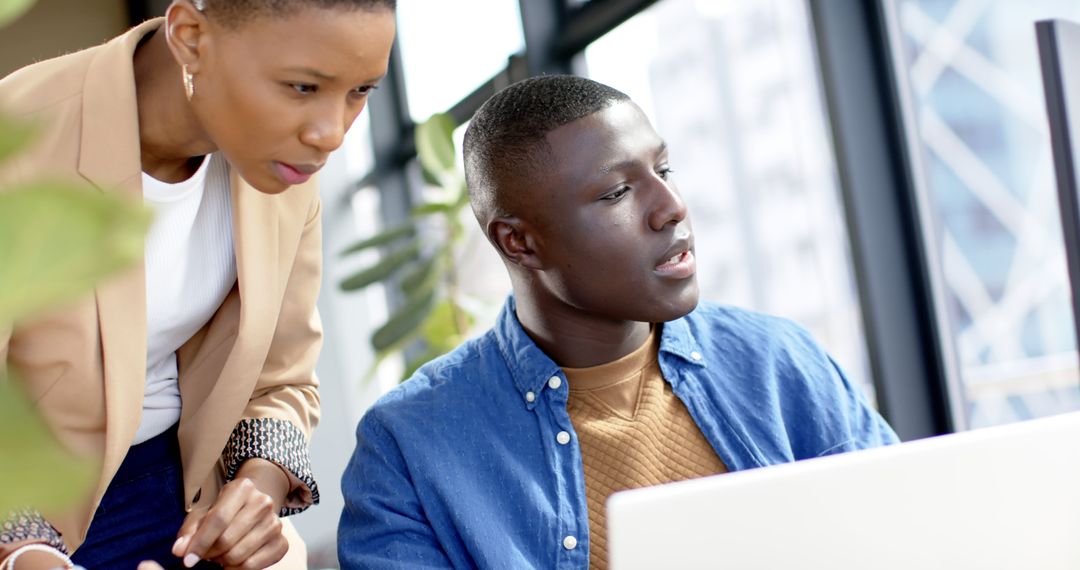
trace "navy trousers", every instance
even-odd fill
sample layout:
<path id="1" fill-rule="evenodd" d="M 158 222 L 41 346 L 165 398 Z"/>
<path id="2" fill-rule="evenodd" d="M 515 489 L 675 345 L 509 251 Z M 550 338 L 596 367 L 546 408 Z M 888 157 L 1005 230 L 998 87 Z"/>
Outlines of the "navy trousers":
<path id="1" fill-rule="evenodd" d="M 183 568 L 181 561 L 170 553 L 180 527 L 186 516 L 183 493 L 182 472 L 176 426 L 149 440 L 131 447 L 96 511 L 86 540 L 72 555 L 73 561 L 89 570 L 107 569 L 134 570 L 143 560 L 154 560 L 166 568 Z M 205 562 L 196 566 L 200 569 L 221 568 L 217 565 Z"/>

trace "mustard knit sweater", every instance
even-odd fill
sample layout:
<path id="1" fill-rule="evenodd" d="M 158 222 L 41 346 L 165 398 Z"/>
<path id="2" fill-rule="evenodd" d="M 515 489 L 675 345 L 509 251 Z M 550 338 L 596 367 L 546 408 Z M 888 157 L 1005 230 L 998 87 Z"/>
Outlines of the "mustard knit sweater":
<path id="1" fill-rule="evenodd" d="M 605 569 L 607 565 L 606 523 L 605 502 L 613 492 L 727 472 L 725 466 L 692 419 L 684 404 L 673 393 L 669 384 L 663 380 L 657 357 L 659 345 L 658 327 L 654 327 L 649 339 L 634 352 L 616 361 L 591 368 L 564 368 L 569 386 L 568 411 L 581 448 L 589 516 L 590 568 Z"/>

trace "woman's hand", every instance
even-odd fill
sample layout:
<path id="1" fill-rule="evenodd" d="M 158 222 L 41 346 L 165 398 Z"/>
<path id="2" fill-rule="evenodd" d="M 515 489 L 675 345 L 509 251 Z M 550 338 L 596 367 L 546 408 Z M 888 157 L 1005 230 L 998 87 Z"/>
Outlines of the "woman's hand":
<path id="1" fill-rule="evenodd" d="M 246 461 L 239 470 L 235 479 L 224 486 L 215 503 L 208 508 L 191 512 L 184 521 L 173 549 L 173 554 L 182 559 L 186 567 L 193 567 L 200 559 L 211 560 L 229 569 L 262 569 L 279 561 L 288 550 L 287 540 L 282 533 L 282 524 L 278 515 L 290 486 L 289 480 L 280 466 L 258 458 Z"/>

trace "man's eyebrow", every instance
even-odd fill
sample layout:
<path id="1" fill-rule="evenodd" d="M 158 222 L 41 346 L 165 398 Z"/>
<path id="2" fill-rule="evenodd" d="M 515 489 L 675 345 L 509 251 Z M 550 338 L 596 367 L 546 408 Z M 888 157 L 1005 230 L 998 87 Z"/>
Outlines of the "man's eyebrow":
<path id="1" fill-rule="evenodd" d="M 626 160 L 613 163 L 602 166 L 598 171 L 598 175 L 605 175 L 615 171 L 631 167 L 637 164 L 638 161 L 631 159 Z M 661 155 L 667 150 L 668 146 L 666 140 L 662 140 L 656 149 L 656 155 Z"/>

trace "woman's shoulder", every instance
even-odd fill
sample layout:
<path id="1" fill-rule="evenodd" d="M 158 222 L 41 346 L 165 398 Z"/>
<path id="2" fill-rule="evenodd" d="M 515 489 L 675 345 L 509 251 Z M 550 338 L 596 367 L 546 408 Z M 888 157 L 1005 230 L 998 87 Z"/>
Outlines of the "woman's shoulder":
<path id="1" fill-rule="evenodd" d="M 23 67 L 0 80 L 0 107 L 5 113 L 28 117 L 34 117 L 76 99 L 82 92 L 88 70 L 98 47 L 84 50 L 39 62 Z"/>
<path id="2" fill-rule="evenodd" d="M 26 66 L 0 80 L 0 111 L 6 116 L 33 126 L 36 132 L 29 147 L 12 159 L 0 164 L 0 182 L 13 183 L 43 175 L 55 177 L 75 174 L 80 138 L 72 134 L 79 132 L 82 119 L 83 91 L 87 72 L 94 55 L 92 48 Z"/>

